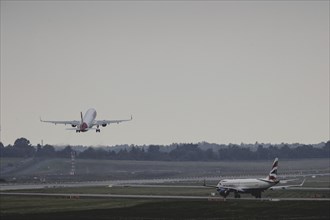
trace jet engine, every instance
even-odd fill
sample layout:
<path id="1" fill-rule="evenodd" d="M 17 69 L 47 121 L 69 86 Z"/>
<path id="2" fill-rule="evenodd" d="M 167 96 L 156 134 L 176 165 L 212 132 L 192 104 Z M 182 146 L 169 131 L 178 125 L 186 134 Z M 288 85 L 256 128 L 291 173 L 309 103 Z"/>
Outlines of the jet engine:
<path id="1" fill-rule="evenodd" d="M 70 126 L 75 127 L 77 126 L 73 124 Z"/>
<path id="2" fill-rule="evenodd" d="M 102 124 L 102 127 L 106 127 L 108 125 L 106 124 Z"/>
<path id="3" fill-rule="evenodd" d="M 225 189 L 220 189 L 219 192 L 219 194 L 225 198 L 226 197 L 229 195 L 230 191 Z"/>

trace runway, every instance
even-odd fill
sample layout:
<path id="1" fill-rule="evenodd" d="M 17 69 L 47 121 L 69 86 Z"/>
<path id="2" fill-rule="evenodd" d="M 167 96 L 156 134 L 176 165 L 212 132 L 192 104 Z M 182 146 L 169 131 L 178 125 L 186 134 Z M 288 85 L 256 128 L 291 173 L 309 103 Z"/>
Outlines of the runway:
<path id="1" fill-rule="evenodd" d="M 4 192 L 0 192 L 0 195 L 19 196 L 38 196 L 53 197 L 76 198 L 74 199 L 83 198 L 102 198 L 106 199 L 115 198 L 138 199 L 152 199 L 175 200 L 191 200 L 214 201 L 222 201 L 233 200 L 238 201 L 242 200 L 247 201 L 245 200 L 254 201 L 330 201 L 330 198 L 251 198 L 227 198 L 225 199 L 221 197 L 211 196 L 185 196 L 173 195 L 169 196 L 165 195 L 134 195 L 112 194 L 81 194 L 77 193 L 73 194 L 67 193 L 22 193 Z"/>
<path id="2" fill-rule="evenodd" d="M 169 184 L 165 185 L 158 182 L 145 182 L 148 183 L 144 185 L 142 181 L 137 183 L 133 182 L 123 181 L 122 182 L 116 181 L 97 181 L 93 182 L 86 182 L 68 183 L 64 183 L 42 184 L 1 184 L 0 187 L 0 191 L 15 190 L 25 190 L 36 189 L 55 188 L 59 188 L 82 187 L 102 186 L 107 187 L 138 187 L 159 188 L 205 188 L 205 186 L 200 185 L 171 185 Z M 281 189 L 282 190 L 304 190 L 309 191 L 307 190 L 320 191 L 330 191 L 330 188 L 318 187 L 291 187 L 293 188 Z"/>
<path id="3" fill-rule="evenodd" d="M 107 184 L 103 182 L 98 183 L 94 182 L 83 182 L 81 183 L 74 183 L 52 184 L 14 184 L 0 185 L 0 191 L 15 190 L 25 190 L 38 189 L 53 188 L 57 188 L 88 187 L 98 186 L 111 187 L 138 187 L 159 188 L 168 188 L 166 187 L 173 188 L 205 188 L 204 186 L 192 185 L 159 185 L 145 184 L 147 185 L 141 184 L 115 184 L 108 182 L 108 184 Z"/>
<path id="4" fill-rule="evenodd" d="M 12 190 L 33 189 L 51 188 L 74 187 L 80 187 L 103 186 L 151 186 L 155 187 L 158 186 L 162 187 L 156 184 L 163 184 L 161 185 L 167 184 L 173 186 L 172 183 L 177 183 L 185 181 L 199 181 L 201 184 L 200 186 L 192 185 L 186 187 L 189 188 L 197 188 L 201 187 L 204 179 L 208 181 L 214 180 L 218 180 L 220 177 L 197 177 L 195 178 L 179 178 L 149 179 L 127 180 L 119 180 L 97 181 L 74 182 L 62 183 L 44 183 L 24 184 L 20 183 L 4 184 L 0 184 L 0 191 Z"/>

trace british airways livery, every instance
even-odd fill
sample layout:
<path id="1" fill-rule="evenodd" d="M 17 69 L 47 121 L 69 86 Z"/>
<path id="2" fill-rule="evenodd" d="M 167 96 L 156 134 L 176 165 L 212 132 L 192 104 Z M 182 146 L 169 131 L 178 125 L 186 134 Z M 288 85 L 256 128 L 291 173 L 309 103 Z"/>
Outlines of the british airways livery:
<path id="1" fill-rule="evenodd" d="M 257 198 L 261 198 L 261 193 L 268 189 L 272 190 L 281 189 L 285 189 L 291 187 L 295 187 L 302 186 L 305 180 L 299 185 L 274 186 L 281 181 L 277 179 L 278 159 L 279 158 L 275 158 L 271 170 L 266 178 L 248 179 L 223 179 L 217 184 L 216 188 L 220 195 L 226 198 L 230 192 L 234 192 L 235 198 L 240 198 L 240 193 L 249 193 Z M 292 181 L 290 180 L 282 181 L 283 182 Z"/>

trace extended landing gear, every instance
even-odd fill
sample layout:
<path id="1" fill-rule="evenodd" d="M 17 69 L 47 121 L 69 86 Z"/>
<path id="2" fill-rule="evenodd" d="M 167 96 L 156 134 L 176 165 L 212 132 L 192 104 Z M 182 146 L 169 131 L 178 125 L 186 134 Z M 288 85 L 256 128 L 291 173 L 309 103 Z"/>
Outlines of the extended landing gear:
<path id="1" fill-rule="evenodd" d="M 100 132 L 100 129 L 96 129 L 96 133 Z"/>
<path id="2" fill-rule="evenodd" d="M 241 195 L 239 193 L 235 193 L 234 197 L 237 198 L 241 198 Z"/>
<path id="3" fill-rule="evenodd" d="M 261 192 L 257 192 L 252 194 L 254 196 L 256 197 L 254 198 L 261 198 Z"/>

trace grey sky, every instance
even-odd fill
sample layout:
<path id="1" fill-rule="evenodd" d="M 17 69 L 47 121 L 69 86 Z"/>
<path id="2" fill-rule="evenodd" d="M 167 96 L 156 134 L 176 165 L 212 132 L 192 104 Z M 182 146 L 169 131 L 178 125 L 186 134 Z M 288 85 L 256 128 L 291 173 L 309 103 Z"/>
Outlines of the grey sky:
<path id="1" fill-rule="evenodd" d="M 180 1 L 142 1 L 126 2 L 110 1 L 53 1 L 1 1 L 1 139 L 5 145 L 13 143 L 17 137 L 26 137 L 35 145 L 43 139 L 44 143 L 57 144 L 107 145 L 124 144 L 170 144 L 174 142 L 195 142 L 204 141 L 220 143 L 288 142 L 315 143 L 329 140 L 329 1 L 207 1 Z M 39 123 L 39 117 L 50 120 L 79 120 L 80 111 L 85 112 L 91 106 L 98 111 L 98 119 L 118 119 L 129 118 L 133 113 L 134 121 L 104 128 L 99 135 L 92 131 L 81 134 L 65 130 L 65 126 Z"/>

